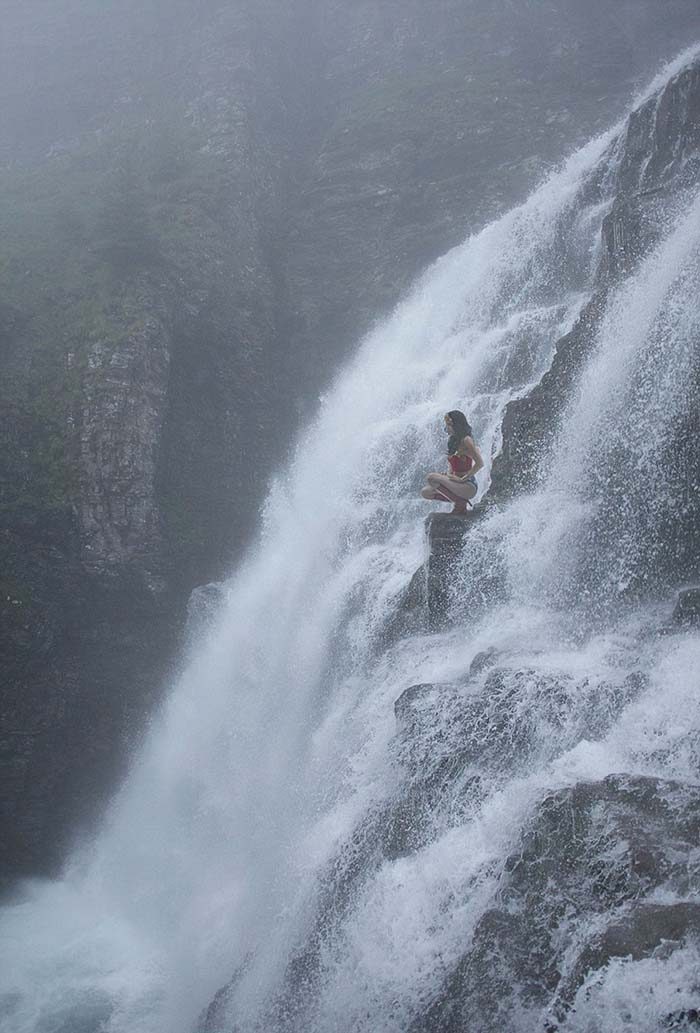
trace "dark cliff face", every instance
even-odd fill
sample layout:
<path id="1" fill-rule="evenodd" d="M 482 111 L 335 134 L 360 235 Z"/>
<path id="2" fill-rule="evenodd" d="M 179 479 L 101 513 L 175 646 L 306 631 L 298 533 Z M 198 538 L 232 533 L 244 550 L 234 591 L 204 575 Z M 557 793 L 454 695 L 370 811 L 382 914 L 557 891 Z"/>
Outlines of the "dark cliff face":
<path id="1" fill-rule="evenodd" d="M 2 362 L 2 638 L 5 678 L 2 750 L 8 773 L 3 815 L 14 831 L 2 837 L 8 871 L 46 871 L 61 857 L 67 832 L 111 786 L 165 678 L 189 589 L 228 567 L 255 524 L 269 468 L 282 463 L 299 416 L 357 335 L 388 308 L 425 264 L 526 192 L 544 168 L 624 106 L 632 81 L 687 40 L 697 12 L 693 1 L 672 0 L 661 15 L 650 1 L 582 14 L 575 0 L 548 5 L 444 3 L 438 16 L 423 5 L 254 2 L 219 5 L 190 0 L 98 5 L 10 5 L 4 15 L 2 145 L 0 358 Z"/>
<path id="2" fill-rule="evenodd" d="M 291 127 L 295 117 L 293 92 L 281 93 L 285 63 L 271 86 L 267 72 L 271 59 L 259 40 L 275 41 L 260 23 L 265 9 L 223 10 L 198 19 L 195 7 L 183 4 L 176 34 L 156 20 L 134 55 L 130 39 L 88 35 L 76 48 L 119 51 L 92 98 L 78 90 L 88 112 L 79 136 L 58 140 L 43 157 L 4 168 L 3 265 L 6 304 L 2 311 L 2 511 L 3 723 L 3 863 L 9 872 L 48 871 L 64 851 L 66 831 L 90 817 L 106 789 L 111 788 L 171 665 L 188 591 L 230 565 L 261 504 L 266 455 L 282 454 L 282 428 L 291 424 L 284 352 L 276 332 L 279 290 L 271 256 Z M 163 31 L 151 70 L 145 62 L 148 46 Z M 142 91 L 135 92 L 135 68 L 140 68 Z M 106 8 L 99 28 L 111 27 Z M 143 20 L 131 23 L 137 39 Z"/>
<path id="3" fill-rule="evenodd" d="M 672 79 L 664 90 L 641 106 L 629 119 L 619 145 L 620 153 L 615 175 L 614 200 L 603 224 L 601 253 L 595 292 L 574 328 L 558 344 L 551 368 L 529 395 L 508 404 L 503 424 L 503 447 L 493 466 L 490 500 L 494 503 L 529 489 L 547 471 L 549 450 L 561 426 L 562 415 L 590 351 L 609 295 L 653 248 L 675 214 L 683 211 L 700 178 L 700 63 L 696 63 Z M 607 479 L 607 500 L 597 526 L 592 523 L 588 567 L 595 567 L 595 536 L 604 534 L 614 540 L 620 530 L 620 522 L 639 518 L 640 556 L 644 566 L 654 571 L 653 590 L 658 592 L 664 584 L 674 586 L 694 576 L 700 567 L 700 504 L 697 487 L 700 482 L 700 469 L 696 445 L 700 404 L 700 349 L 695 348 L 696 361 L 686 387 L 685 403 L 657 461 L 667 474 L 664 491 L 669 507 L 650 507 L 654 491 L 646 489 L 642 498 L 631 498 L 635 457 L 618 450 L 615 465 Z M 598 476 L 606 473 L 599 465 Z"/>

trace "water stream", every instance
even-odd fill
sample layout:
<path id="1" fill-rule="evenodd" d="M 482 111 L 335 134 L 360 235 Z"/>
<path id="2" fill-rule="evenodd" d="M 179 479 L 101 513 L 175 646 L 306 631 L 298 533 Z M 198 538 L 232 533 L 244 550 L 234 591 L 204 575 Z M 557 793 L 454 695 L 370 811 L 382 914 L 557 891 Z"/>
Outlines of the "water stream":
<path id="1" fill-rule="evenodd" d="M 265 505 L 259 542 L 227 583 L 217 618 L 200 636 L 95 840 L 77 850 L 60 882 L 28 884 L 2 914 L 0 1015 L 4 1033 L 189 1033 L 220 988 L 230 983 L 221 1030 L 321 1033 L 404 1033 L 450 974 L 494 893 L 501 868 L 537 803 L 549 790 L 621 771 L 700 781 L 691 732 L 700 733 L 700 640 L 696 634 L 661 635 L 671 601 L 625 592 L 654 554 L 631 514 L 609 508 L 621 448 L 635 460 L 624 468 L 630 497 L 661 508 L 670 504 L 654 457 L 683 407 L 700 329 L 696 287 L 700 270 L 700 200 L 669 214 L 663 239 L 609 300 L 600 330 L 564 419 L 556 445 L 528 492 L 484 519 L 469 538 L 452 586 L 455 621 L 442 633 L 417 632 L 387 643 L 381 637 L 425 551 L 423 520 L 432 507 L 417 495 L 426 472 L 444 464 L 443 412 L 463 408 L 486 457 L 496 454 L 505 404 L 537 383 L 551 363 L 555 342 L 571 328 L 593 289 L 604 217 L 613 198 L 619 126 L 582 149 L 522 205 L 434 264 L 388 321 L 371 332 L 328 393 L 288 468 L 278 471 Z M 465 743 L 455 732 L 450 700 L 483 689 L 486 672 L 463 685 L 475 655 L 494 648 L 512 673 L 508 734 L 497 696 L 470 732 L 477 761 L 458 775 L 422 822 L 421 839 L 411 850 L 378 850 L 370 832 L 401 800 L 412 777 L 396 740 L 395 700 L 412 684 L 462 686 L 427 708 L 432 724 L 419 743 L 422 777 Z M 618 1030 L 621 1010 L 633 1015 L 634 1030 L 653 1029 L 668 1000 L 684 1000 L 697 959 L 690 946 L 670 970 L 663 958 L 610 970 L 567 1021 L 572 1030 Z M 501 570 L 501 591 L 472 607 L 487 572 Z M 660 989 L 653 1004 L 642 1002 L 637 988 L 652 979 Z M 566 703 L 554 716 L 552 685 L 568 685 Z M 591 706 L 601 715 L 597 738 L 587 732 Z M 513 1028 L 536 1029 L 532 1016 L 513 1017 Z M 618 703 L 633 674 L 637 690 Z M 480 496 L 489 488 L 489 469 L 480 476 Z M 466 792 L 478 770 L 479 793 Z"/>

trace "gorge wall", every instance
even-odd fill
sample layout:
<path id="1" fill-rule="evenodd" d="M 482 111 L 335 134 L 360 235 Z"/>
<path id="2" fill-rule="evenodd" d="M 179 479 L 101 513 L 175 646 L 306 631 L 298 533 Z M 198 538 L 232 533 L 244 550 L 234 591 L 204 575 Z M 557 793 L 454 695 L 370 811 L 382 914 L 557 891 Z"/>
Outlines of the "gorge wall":
<path id="1" fill-rule="evenodd" d="M 358 334 L 388 310 L 424 265 L 525 194 L 546 167 L 624 107 L 632 83 L 693 36 L 697 14 L 695 3 L 599 5 L 584 18 L 577 3 L 445 5 L 437 18 L 418 4 L 207 4 L 181 0 L 168 4 L 10 6 L 3 35 L 2 224 L 0 335 L 2 423 L 1 494 L 3 709 L 3 862 L 8 875 L 52 870 L 79 821 L 86 822 L 114 782 L 164 684 L 177 644 L 187 594 L 231 564 L 255 524 L 270 469 L 282 462 L 297 425 Z M 639 219 L 639 204 L 629 201 L 610 216 L 611 264 Z M 634 197 L 659 186 L 664 170 L 653 165 Z"/>

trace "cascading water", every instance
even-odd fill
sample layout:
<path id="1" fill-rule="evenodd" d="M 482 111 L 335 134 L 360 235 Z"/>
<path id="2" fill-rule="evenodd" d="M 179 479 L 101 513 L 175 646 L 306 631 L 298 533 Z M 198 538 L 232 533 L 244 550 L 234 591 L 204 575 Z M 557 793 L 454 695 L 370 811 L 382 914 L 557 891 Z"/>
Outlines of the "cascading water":
<path id="1" fill-rule="evenodd" d="M 187 1033 L 222 986 L 206 1030 L 399 1033 L 419 1024 L 453 974 L 496 893 L 504 861 L 545 793 L 620 771 L 698 781 L 700 770 L 691 734 L 700 728 L 694 671 L 700 667 L 698 635 L 658 636 L 659 604 L 633 602 L 624 592 L 648 557 L 630 522 L 605 515 L 621 446 L 633 454 L 625 485 L 652 507 L 663 505 L 663 470 L 653 468 L 659 443 L 684 404 L 700 328 L 695 288 L 700 258 L 700 199 L 673 214 L 656 248 L 609 299 L 591 355 L 565 413 L 558 441 L 531 491 L 489 515 L 471 532 L 452 588 L 456 607 L 475 596 L 488 564 L 500 569 L 503 582 L 498 596 L 442 634 L 410 634 L 388 646 L 381 636 L 422 557 L 424 504 L 417 491 L 444 448 L 440 415 L 455 406 L 467 410 L 485 456 L 496 453 L 505 404 L 538 381 L 551 363 L 554 342 L 571 328 L 593 288 L 603 220 L 612 200 L 619 149 L 617 129 L 584 148 L 524 204 L 436 263 L 387 323 L 372 333 L 322 403 L 321 414 L 271 488 L 259 544 L 226 587 L 221 611 L 188 662 L 92 845 L 77 853 L 60 883 L 29 885 L 1 917 L 2 1029 L 15 1033 Z M 687 944 L 672 970 L 662 956 L 606 967 L 604 978 L 571 994 L 558 1019 L 561 1029 L 619 1030 L 625 1014 L 639 1033 L 679 1006 L 691 1007 L 698 954 Z M 541 1009 L 518 999 L 499 1028 L 538 1029 Z M 408 724 L 397 738 L 393 704 L 409 685 L 432 683 L 407 706 Z M 464 680 L 475 655 L 488 648 L 503 658 L 496 678 L 485 669 Z M 639 997 L 638 987 L 651 981 L 659 988 L 653 1001 Z M 475 1013 L 473 1030 L 492 1028 Z"/>

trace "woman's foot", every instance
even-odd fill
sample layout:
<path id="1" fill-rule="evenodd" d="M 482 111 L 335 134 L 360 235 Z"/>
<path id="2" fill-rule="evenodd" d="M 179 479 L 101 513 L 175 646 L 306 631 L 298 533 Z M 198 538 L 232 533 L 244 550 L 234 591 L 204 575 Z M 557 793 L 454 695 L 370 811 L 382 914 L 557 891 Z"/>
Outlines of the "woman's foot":
<path id="1" fill-rule="evenodd" d="M 468 511 L 466 502 L 462 503 L 455 503 L 450 515 L 467 515 Z"/>

